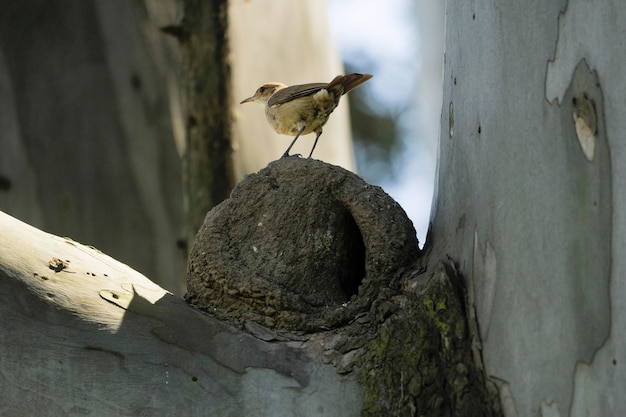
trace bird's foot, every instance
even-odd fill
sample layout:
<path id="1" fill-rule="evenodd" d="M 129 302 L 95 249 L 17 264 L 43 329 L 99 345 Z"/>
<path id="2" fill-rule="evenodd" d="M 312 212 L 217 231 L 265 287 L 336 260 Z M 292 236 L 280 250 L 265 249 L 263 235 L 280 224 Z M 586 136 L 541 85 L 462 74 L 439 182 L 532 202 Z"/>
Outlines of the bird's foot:
<path id="1" fill-rule="evenodd" d="M 287 157 L 297 157 L 301 158 L 303 156 L 300 154 L 291 154 L 291 155 L 287 153 L 284 153 L 281 157 L 281 159 Z"/>

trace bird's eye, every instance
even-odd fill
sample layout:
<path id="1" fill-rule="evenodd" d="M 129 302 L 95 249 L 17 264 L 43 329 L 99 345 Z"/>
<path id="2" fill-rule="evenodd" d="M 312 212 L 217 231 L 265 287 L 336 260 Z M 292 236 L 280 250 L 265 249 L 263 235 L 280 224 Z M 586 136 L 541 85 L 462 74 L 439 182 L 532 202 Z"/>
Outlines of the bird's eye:
<path id="1" fill-rule="evenodd" d="M 259 88 L 259 92 L 262 93 L 265 91 L 266 87 L 264 86 L 263 86 Z"/>

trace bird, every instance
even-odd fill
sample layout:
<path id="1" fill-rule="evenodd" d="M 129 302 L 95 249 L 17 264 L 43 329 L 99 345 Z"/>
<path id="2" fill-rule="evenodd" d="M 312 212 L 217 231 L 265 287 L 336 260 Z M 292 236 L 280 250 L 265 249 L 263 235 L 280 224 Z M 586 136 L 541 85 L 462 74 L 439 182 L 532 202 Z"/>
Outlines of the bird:
<path id="1" fill-rule="evenodd" d="M 307 159 L 311 159 L 313 152 L 322 133 L 322 129 L 331 114 L 337 106 L 342 95 L 346 94 L 372 78 L 371 74 L 352 73 L 345 75 L 338 75 L 329 83 L 311 83 L 288 86 L 279 82 L 268 82 L 259 87 L 253 95 L 243 100 L 240 104 L 255 102 L 265 106 L 265 112 L 268 123 L 277 133 L 287 135 L 295 135 L 294 139 L 281 157 L 289 157 L 289 152 L 299 137 L 314 132 L 317 136 Z"/>

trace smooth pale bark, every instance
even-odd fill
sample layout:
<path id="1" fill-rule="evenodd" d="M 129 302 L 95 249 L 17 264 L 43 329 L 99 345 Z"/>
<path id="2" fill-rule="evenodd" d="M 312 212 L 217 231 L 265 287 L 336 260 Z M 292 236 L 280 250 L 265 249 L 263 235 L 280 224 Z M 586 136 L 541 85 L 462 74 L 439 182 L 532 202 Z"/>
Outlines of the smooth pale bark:
<path id="1" fill-rule="evenodd" d="M 452 255 L 466 278 L 479 325 L 486 370 L 500 386 L 503 408 L 507 416 L 611 416 L 626 415 L 626 373 L 619 370 L 626 353 L 626 316 L 622 301 L 626 292 L 626 156 L 623 61 L 626 54 L 626 8 L 622 1 L 506 1 L 448 2 L 439 170 L 432 231 L 434 252 Z"/>
<path id="2" fill-rule="evenodd" d="M 0 212 L 0 350 L 0 414 L 8 416 L 26 415 L 75 416 L 88 414 L 101 416 L 140 415 L 228 416 L 325 415 L 358 416 L 362 402 L 360 389 L 353 378 L 339 376 L 333 366 L 323 364 L 320 359 L 321 346 L 314 341 L 307 343 L 265 342 L 227 326 L 195 310 L 132 269 L 91 247 L 43 232 Z"/>

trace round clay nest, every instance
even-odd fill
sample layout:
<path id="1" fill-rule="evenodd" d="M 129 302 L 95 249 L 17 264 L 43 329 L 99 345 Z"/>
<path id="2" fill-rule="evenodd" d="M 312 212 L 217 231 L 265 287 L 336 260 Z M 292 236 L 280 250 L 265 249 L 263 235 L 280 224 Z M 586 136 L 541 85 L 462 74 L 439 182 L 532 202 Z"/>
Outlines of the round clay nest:
<path id="1" fill-rule="evenodd" d="M 256 174 L 248 175 L 233 191 L 231 197 L 210 211 L 195 239 L 188 264 L 188 301 L 224 321 L 241 326 L 249 319 L 268 327 L 292 330 L 314 331 L 332 328 L 344 324 L 368 308 L 381 289 L 394 286 L 399 272 L 413 263 L 420 252 L 413 225 L 402 208 L 379 187 L 368 184 L 358 176 L 342 168 L 314 160 L 289 157 L 274 162 Z"/>

